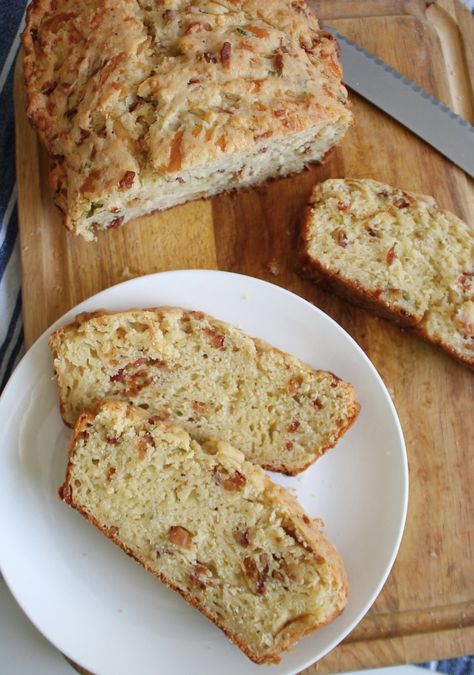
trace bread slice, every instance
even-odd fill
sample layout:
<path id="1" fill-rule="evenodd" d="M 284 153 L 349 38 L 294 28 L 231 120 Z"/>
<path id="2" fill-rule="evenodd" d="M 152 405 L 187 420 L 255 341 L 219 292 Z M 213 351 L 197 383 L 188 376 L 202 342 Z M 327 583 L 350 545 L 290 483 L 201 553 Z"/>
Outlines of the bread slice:
<path id="1" fill-rule="evenodd" d="M 333 36 L 319 29 L 318 22 L 302 0 L 237 0 L 203 0 L 199 2 L 131 0 L 32 0 L 23 37 L 29 116 L 55 163 L 51 174 L 55 201 L 64 214 L 65 226 L 90 241 L 99 230 L 114 228 L 135 217 L 191 200 L 298 172 L 311 163 L 322 159 L 346 132 L 352 120 Z"/>
<path id="2" fill-rule="evenodd" d="M 332 179 L 315 186 L 303 224 L 300 245 L 303 271 L 307 275 L 350 300 L 368 307 L 383 315 L 415 330 L 419 335 L 443 348 L 469 366 L 474 367 L 474 229 L 451 213 L 440 209 L 432 197 L 410 193 L 369 179 L 354 180 Z"/>
<path id="3" fill-rule="evenodd" d="M 95 411 L 84 413 L 78 420 L 69 448 L 69 460 L 65 482 L 60 491 L 60 496 L 126 552 L 220 627 L 232 641 L 257 663 L 279 662 L 281 651 L 289 649 L 299 638 L 334 619 L 346 604 L 347 584 L 342 562 L 316 521 L 310 519 L 287 491 L 271 482 L 262 469 L 246 461 L 241 453 L 223 441 L 212 441 L 199 445 L 181 428 L 149 418 L 146 412 L 122 402 L 103 402 Z"/>
<path id="4" fill-rule="evenodd" d="M 353 422 L 359 411 L 352 386 L 326 371 L 317 371 L 259 340 L 248 337 L 240 330 L 204 314 L 175 308 L 145 309 L 110 314 L 102 312 L 78 316 L 75 322 L 59 329 L 50 338 L 63 418 L 71 427 L 83 410 L 104 398 L 118 398 L 143 407 L 151 414 L 177 422 L 199 441 L 217 438 L 227 441 L 244 452 L 249 459 L 271 470 L 294 474 L 304 469 L 334 444 Z"/>

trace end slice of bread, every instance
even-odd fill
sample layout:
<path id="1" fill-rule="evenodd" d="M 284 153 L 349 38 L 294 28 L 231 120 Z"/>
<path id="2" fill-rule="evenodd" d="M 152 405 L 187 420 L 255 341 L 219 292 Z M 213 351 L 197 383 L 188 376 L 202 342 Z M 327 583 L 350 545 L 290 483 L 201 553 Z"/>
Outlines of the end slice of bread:
<path id="1" fill-rule="evenodd" d="M 305 3 L 282 0 L 217 3 L 205 0 L 196 3 L 142 0 L 105 2 L 66 0 L 34 0 L 29 7 L 23 36 L 27 113 L 54 161 L 51 177 L 55 201 L 69 230 L 91 241 L 99 231 L 114 228 L 133 218 L 189 201 L 256 184 L 304 170 L 311 162 L 322 161 L 333 146 L 340 141 L 353 121 L 333 35 L 323 30 Z"/>
<path id="2" fill-rule="evenodd" d="M 371 180 L 330 179 L 315 187 L 302 227 L 300 249 L 303 271 L 306 275 L 346 298 L 367 307 L 400 324 L 413 328 L 419 335 L 443 348 L 469 366 L 474 367 L 474 229 L 448 211 L 440 209 L 432 197 L 411 193 Z"/>
<path id="3" fill-rule="evenodd" d="M 105 398 L 117 398 L 140 406 L 162 419 L 174 420 L 199 441 L 220 438 L 240 449 L 251 460 L 267 469 L 293 474 L 303 470 L 334 444 L 353 422 L 359 411 L 352 386 L 328 372 L 315 370 L 261 341 L 247 336 L 241 330 L 201 313 L 174 308 L 146 309 L 110 314 L 104 312 L 79 316 L 75 322 L 56 331 L 50 339 L 63 419 L 71 426 L 83 410 Z"/>
<path id="4" fill-rule="evenodd" d="M 70 445 L 66 479 L 60 491 L 62 499 L 72 506 L 126 552 L 215 623 L 256 663 L 279 662 L 281 652 L 290 648 L 304 635 L 333 620 L 344 609 L 347 593 L 347 582 L 342 562 L 316 521 L 309 518 L 289 493 L 272 482 L 261 469 L 246 461 L 243 454 L 224 442 L 214 441 L 199 445 L 181 428 L 149 418 L 145 411 L 122 402 L 108 401 L 79 417 Z"/>

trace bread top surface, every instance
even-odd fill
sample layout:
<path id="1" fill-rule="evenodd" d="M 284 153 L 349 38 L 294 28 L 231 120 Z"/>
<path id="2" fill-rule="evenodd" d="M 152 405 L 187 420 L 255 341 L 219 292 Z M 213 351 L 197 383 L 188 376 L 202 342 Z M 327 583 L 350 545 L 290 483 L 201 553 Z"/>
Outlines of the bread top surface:
<path id="1" fill-rule="evenodd" d="M 288 648 L 302 636 L 335 617 L 344 607 L 347 594 L 347 580 L 341 559 L 322 531 L 320 522 L 310 519 L 287 491 L 272 482 L 261 469 L 246 461 L 243 454 L 224 442 L 195 443 L 180 427 L 149 419 L 145 412 L 121 402 L 103 403 L 80 417 L 70 445 L 66 481 L 61 490 L 62 497 L 129 553 L 213 620 L 256 662 L 278 661 L 280 651 Z"/>
<path id="2" fill-rule="evenodd" d="M 351 118 L 334 39 L 320 29 L 317 20 L 302 1 L 271 0 L 263 3 L 257 0 L 188 1 L 168 0 L 150 3 L 143 0 L 34 0 L 28 11 L 28 20 L 23 36 L 28 104 L 27 112 L 56 163 L 53 180 L 59 193 L 59 205 L 74 220 L 87 215 L 104 193 L 125 194 L 135 181 L 146 182 L 149 174 L 166 176 L 211 162 L 231 153 L 244 152 L 257 144 L 315 126 Z"/>
<path id="3" fill-rule="evenodd" d="M 411 193 L 368 179 L 330 179 L 315 187 L 303 227 L 301 245 L 304 264 L 310 272 L 311 267 L 345 282 L 393 312 L 403 313 L 431 339 L 443 343 L 450 344 L 460 358 L 474 364 L 474 229 L 450 212 L 440 208 L 432 197 Z"/>
<path id="4" fill-rule="evenodd" d="M 262 341 L 247 336 L 239 329 L 200 312 L 192 312 L 178 308 L 159 308 L 114 313 L 100 312 L 78 316 L 75 322 L 59 329 L 50 339 L 58 385 L 62 415 L 67 424 L 72 425 L 84 409 L 104 398 L 117 398 L 141 405 L 161 418 L 175 420 L 199 440 L 218 438 L 228 441 L 243 451 L 248 458 L 269 469 L 291 474 L 301 471 L 318 458 L 327 448 L 332 447 L 357 417 L 359 409 L 352 386 L 326 371 L 317 371 Z"/>

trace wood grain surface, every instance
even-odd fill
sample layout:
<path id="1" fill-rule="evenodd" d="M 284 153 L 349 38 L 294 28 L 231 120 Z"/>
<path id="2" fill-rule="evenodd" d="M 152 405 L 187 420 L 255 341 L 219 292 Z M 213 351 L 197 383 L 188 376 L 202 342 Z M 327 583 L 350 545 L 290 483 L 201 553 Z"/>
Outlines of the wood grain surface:
<path id="1" fill-rule="evenodd" d="M 268 280 L 301 295 L 329 314 L 355 338 L 380 372 L 394 400 L 405 435 L 410 469 L 410 498 L 408 518 L 400 553 L 387 583 L 368 615 L 341 645 L 305 673 L 311 675 L 474 653 L 474 465 L 471 456 L 474 445 L 474 374 L 440 351 L 389 323 L 338 299 L 298 276 L 294 245 L 302 210 L 314 183 L 329 177 L 369 177 L 435 196 L 441 207 L 449 209 L 468 222 L 474 223 L 474 186 L 464 173 L 392 119 L 352 93 L 356 124 L 325 166 L 256 189 L 195 202 L 144 218 L 99 236 L 97 243 L 86 243 L 66 233 L 48 194 L 47 160 L 26 120 L 21 66 L 18 62 L 15 85 L 18 188 L 23 284 L 23 313 L 26 343 L 30 345 L 62 313 L 91 295 L 117 282 L 147 273 L 171 269 L 202 268 L 229 270 Z M 433 3 L 420 0 L 323 0 L 313 4 L 320 18 L 371 51 L 474 123 L 474 20 L 458 2 L 445 0 Z"/>

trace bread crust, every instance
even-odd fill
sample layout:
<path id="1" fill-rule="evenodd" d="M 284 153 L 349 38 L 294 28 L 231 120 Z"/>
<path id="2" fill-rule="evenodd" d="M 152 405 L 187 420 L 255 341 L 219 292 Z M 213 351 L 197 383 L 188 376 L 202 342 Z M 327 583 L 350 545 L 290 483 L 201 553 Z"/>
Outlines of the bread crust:
<path id="1" fill-rule="evenodd" d="M 79 437 L 103 407 L 119 408 L 123 406 L 122 402 L 105 400 L 84 411 L 78 419 L 68 446 L 68 461 L 65 480 L 58 492 L 60 499 L 76 510 L 87 520 L 137 562 L 169 588 L 179 593 L 185 601 L 200 612 L 222 630 L 230 641 L 240 649 L 254 662 L 258 664 L 280 663 L 281 653 L 288 650 L 303 637 L 330 623 L 342 613 L 349 590 L 348 580 L 342 561 L 335 548 L 327 539 L 323 533 L 313 525 L 306 523 L 303 519 L 309 520 L 296 499 L 281 487 L 277 486 L 280 498 L 288 507 L 295 517 L 294 526 L 313 549 L 316 555 L 322 555 L 329 563 L 342 582 L 340 602 L 341 606 L 322 622 L 317 622 L 306 628 L 292 634 L 291 639 L 263 656 L 258 655 L 245 643 L 237 638 L 224 624 L 217 615 L 213 615 L 195 598 L 174 583 L 165 575 L 151 568 L 144 559 L 138 556 L 113 533 L 73 499 L 70 482 L 72 462 Z M 158 422 L 157 425 L 165 429 L 175 429 L 174 425 L 164 422 Z M 264 480 L 267 485 L 273 482 L 265 475 Z M 256 473 L 259 468 L 253 467 Z"/>
<path id="2" fill-rule="evenodd" d="M 263 5 L 256 0 L 224 1 L 218 15 L 212 0 L 201 0 L 198 7 L 182 2 L 145 3 L 126 0 L 85 0 L 79 5 L 72 0 L 34 0 L 29 6 L 23 35 L 27 113 L 54 162 L 51 174 L 55 201 L 65 215 L 65 227 L 91 240 L 94 222 L 99 230 L 118 226 L 132 217 L 153 211 L 153 203 L 137 214 L 126 201 L 150 199 L 135 189 L 139 183 L 152 185 L 152 177 L 163 179 L 163 188 L 175 181 L 186 182 L 189 170 L 208 166 L 239 153 L 248 153 L 268 140 L 274 141 L 312 129 L 315 136 L 332 125 L 343 133 L 353 121 L 342 81 L 337 45 L 332 35 L 320 29 L 317 21 L 303 1 L 270 0 Z M 204 186 L 199 195 L 172 202 L 163 209 L 202 195 L 215 194 Z M 318 161 L 324 148 L 313 157 L 308 154 L 308 162 Z M 227 183 L 250 184 L 238 176 Z M 218 193 L 235 186 L 221 185 Z M 338 141 L 335 137 L 325 148 Z"/>

